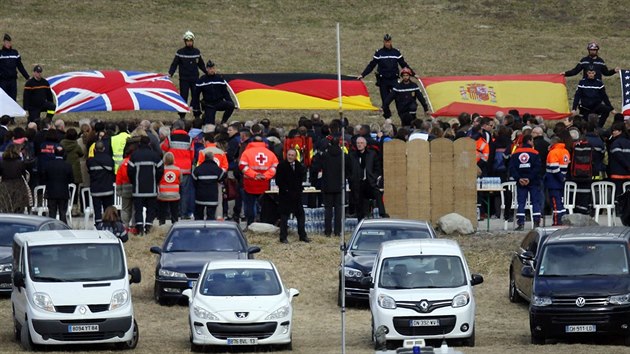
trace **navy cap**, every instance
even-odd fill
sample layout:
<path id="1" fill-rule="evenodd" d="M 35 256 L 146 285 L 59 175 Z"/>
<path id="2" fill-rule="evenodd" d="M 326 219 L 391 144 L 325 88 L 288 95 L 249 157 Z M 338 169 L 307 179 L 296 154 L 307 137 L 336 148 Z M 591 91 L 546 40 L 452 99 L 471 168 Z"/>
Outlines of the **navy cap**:
<path id="1" fill-rule="evenodd" d="M 206 67 L 214 67 L 215 65 L 215 64 L 212 60 L 208 60 L 207 65 L 206 63 Z"/>
<path id="2" fill-rule="evenodd" d="M 39 73 L 43 72 L 43 68 L 39 65 L 35 65 L 33 69 L 34 72 L 39 72 Z"/>
<path id="3" fill-rule="evenodd" d="M 4 36 L 3 40 L 6 41 L 10 41 L 12 40 L 9 34 L 5 33 Z"/>
<path id="4" fill-rule="evenodd" d="M 386 41 L 391 41 L 392 39 L 391 35 L 389 34 L 385 34 L 383 40 Z"/>

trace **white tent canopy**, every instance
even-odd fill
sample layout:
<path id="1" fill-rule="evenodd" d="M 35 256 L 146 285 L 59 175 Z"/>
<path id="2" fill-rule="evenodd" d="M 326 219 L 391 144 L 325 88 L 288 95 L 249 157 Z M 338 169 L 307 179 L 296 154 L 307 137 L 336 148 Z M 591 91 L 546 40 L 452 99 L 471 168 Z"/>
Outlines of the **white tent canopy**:
<path id="1" fill-rule="evenodd" d="M 27 115 L 23 108 L 18 104 L 1 89 L 0 90 L 0 116 L 7 115 L 13 117 L 23 117 Z"/>

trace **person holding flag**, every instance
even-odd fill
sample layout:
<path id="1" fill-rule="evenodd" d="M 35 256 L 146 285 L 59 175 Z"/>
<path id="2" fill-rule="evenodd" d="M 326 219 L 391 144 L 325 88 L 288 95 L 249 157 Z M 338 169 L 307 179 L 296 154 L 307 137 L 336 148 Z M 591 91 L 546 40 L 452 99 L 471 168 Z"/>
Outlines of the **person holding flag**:
<path id="1" fill-rule="evenodd" d="M 392 100 L 395 100 L 397 111 L 402 123 L 402 126 L 410 126 L 412 121 L 416 118 L 416 113 L 418 106 L 417 102 L 420 102 L 426 115 L 430 115 L 430 111 L 426 101 L 418 85 L 410 80 L 412 73 L 411 69 L 407 68 L 403 68 L 400 73 L 402 79 L 392 90 L 384 101 L 383 110 L 388 107 Z"/>
<path id="2" fill-rule="evenodd" d="M 611 103 L 605 90 L 605 86 L 601 80 L 596 78 L 597 73 L 594 65 L 590 65 L 587 70 L 587 77 L 581 80 L 580 81 L 574 96 L 572 111 L 573 115 L 579 114 L 585 117 L 589 114 L 592 113 L 599 115 L 598 126 L 603 127 L 610 113 L 616 113 Z"/>
<path id="3" fill-rule="evenodd" d="M 587 74 L 588 68 L 592 66 L 596 73 L 595 78 L 601 80 L 602 80 L 602 75 L 607 76 L 611 76 L 620 71 L 619 67 L 612 69 L 608 69 L 603 59 L 598 56 L 599 44 L 593 41 L 587 44 L 588 55 L 582 58 L 573 69 L 560 73 L 562 75 L 567 77 L 574 76 L 582 72 L 583 78 L 587 78 Z"/>

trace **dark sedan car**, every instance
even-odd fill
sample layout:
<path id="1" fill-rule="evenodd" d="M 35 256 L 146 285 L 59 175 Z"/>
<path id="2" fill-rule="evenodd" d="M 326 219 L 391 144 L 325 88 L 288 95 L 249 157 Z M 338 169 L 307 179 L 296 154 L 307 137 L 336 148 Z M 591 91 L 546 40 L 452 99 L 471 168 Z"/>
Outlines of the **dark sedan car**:
<path id="1" fill-rule="evenodd" d="M 68 225 L 58 220 L 47 217 L 31 215 L 17 214 L 0 214 L 0 294 L 4 293 L 8 294 L 12 291 L 11 277 L 13 257 L 12 256 L 12 245 L 14 234 L 34 231 L 57 230 L 69 229 Z"/>
<path id="2" fill-rule="evenodd" d="M 338 305 L 341 305 L 342 294 L 341 281 L 345 278 L 345 295 L 347 304 L 356 301 L 367 301 L 369 293 L 368 285 L 361 284 L 361 279 L 370 274 L 377 253 L 381 244 L 386 241 L 408 239 L 436 238 L 436 233 L 430 224 L 425 221 L 394 219 L 364 219 L 357 226 L 345 250 L 345 268 L 339 267 Z"/>
<path id="3" fill-rule="evenodd" d="M 244 259 L 253 258 L 253 254 L 260 252 L 260 247 L 249 247 L 245 238 L 240 228 L 236 223 L 230 222 L 202 221 L 181 221 L 172 226 L 166 237 L 162 248 L 155 246 L 150 248 L 151 252 L 160 255 L 156 266 L 154 292 L 154 299 L 161 304 L 174 304 L 183 298 L 181 294 L 183 290 L 193 287 L 206 263 L 210 260 L 221 259 Z"/>
<path id="4" fill-rule="evenodd" d="M 545 241 L 548 236 L 561 227 L 548 227 L 544 228 L 540 227 L 528 232 L 523 239 L 519 247 L 512 255 L 509 272 L 509 300 L 514 303 L 524 300 L 528 302 L 530 301 L 532 289 L 532 278 L 525 277 L 521 275 L 523 267 L 533 265 L 535 260 L 539 258 L 540 245 Z"/>

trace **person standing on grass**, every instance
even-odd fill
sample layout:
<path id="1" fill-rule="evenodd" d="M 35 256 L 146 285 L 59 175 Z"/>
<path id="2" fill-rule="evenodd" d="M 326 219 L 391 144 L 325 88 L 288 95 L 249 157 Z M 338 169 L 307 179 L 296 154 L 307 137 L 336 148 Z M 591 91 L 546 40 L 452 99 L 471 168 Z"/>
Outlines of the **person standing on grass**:
<path id="1" fill-rule="evenodd" d="M 179 80 L 180 94 L 186 103 L 188 102 L 189 92 L 191 98 L 194 97 L 196 89 L 196 83 L 199 77 L 199 69 L 206 75 L 207 72 L 200 50 L 194 47 L 194 43 L 195 35 L 190 31 L 186 31 L 183 36 L 185 46 L 177 51 L 169 69 L 169 77 L 172 77 L 179 67 Z M 196 120 L 199 118 L 201 112 L 197 109 L 193 109 L 193 114 Z M 185 113 L 181 112 L 179 114 L 181 120 L 185 119 Z"/>
<path id="2" fill-rule="evenodd" d="M 114 204 L 114 185 L 115 181 L 114 166 L 114 162 L 103 141 L 97 141 L 94 145 L 94 156 L 90 158 L 86 161 L 90 178 L 90 190 L 94 208 L 95 224 L 98 224 L 102 219 L 103 210 Z"/>
<path id="3" fill-rule="evenodd" d="M 56 107 L 50 87 L 49 83 L 42 75 L 43 70 L 40 65 L 36 65 L 33 70 L 33 76 L 24 83 L 23 104 L 24 108 L 28 113 L 28 122 L 40 123 L 40 112 L 47 112 L 46 117 L 48 120 L 52 119 Z"/>
<path id="4" fill-rule="evenodd" d="M 269 181 L 275 176 L 278 163 L 278 159 L 273 152 L 266 148 L 265 144 L 260 136 L 256 136 L 250 143 L 248 143 L 240 158 L 239 168 L 243 176 L 244 202 L 245 206 L 245 216 L 247 220 L 247 226 L 255 221 L 258 198 L 269 189 Z"/>
<path id="5" fill-rule="evenodd" d="M 64 160 L 65 150 L 60 146 L 55 147 L 55 160 L 49 161 L 42 173 L 42 177 L 45 182 L 46 187 L 45 194 L 49 211 L 48 216 L 54 219 L 59 211 L 59 220 L 67 224 L 67 218 L 68 204 L 70 196 L 69 191 L 69 185 L 73 183 L 74 178 L 73 173 L 72 166 Z"/>
<path id="6" fill-rule="evenodd" d="M 538 153 L 532 146 L 532 139 L 531 135 L 524 135 L 522 141 L 522 145 L 514 150 L 510 158 L 509 166 L 510 178 L 516 181 L 517 193 L 517 226 L 515 231 L 521 231 L 524 229 L 525 215 L 525 207 L 528 195 L 529 194 L 533 211 L 534 227 L 540 226 L 540 204 L 539 200 L 541 196 L 540 189 L 540 185 L 542 164 Z"/>
<path id="7" fill-rule="evenodd" d="M 553 222 L 552 226 L 562 225 L 562 218 L 566 212 L 563 202 L 564 186 L 570 160 L 570 155 L 564 144 L 558 137 L 553 137 L 550 143 L 549 154 L 548 152 L 546 163 L 545 186 L 547 189 L 552 208 Z"/>
<path id="8" fill-rule="evenodd" d="M 151 139 L 147 136 L 141 136 L 137 150 L 132 153 L 128 162 L 127 169 L 128 174 L 133 187 L 132 193 L 134 210 L 134 216 L 138 235 L 147 234 L 151 231 L 157 208 L 158 184 L 162 177 L 164 169 L 162 160 L 160 154 L 151 148 Z M 146 208 L 146 220 L 143 220 L 143 209 Z"/>
<path id="9" fill-rule="evenodd" d="M 170 212 L 171 221 L 173 225 L 178 221 L 179 209 L 181 173 L 180 168 L 174 164 L 175 159 L 172 152 L 166 152 L 163 157 L 164 167 L 164 174 L 163 174 L 158 187 L 158 213 L 159 225 L 164 225 L 167 212 Z"/>
<path id="10" fill-rule="evenodd" d="M 390 217 L 386 212 L 382 198 L 382 194 L 377 184 L 377 181 L 381 175 L 381 169 L 379 159 L 377 153 L 373 150 L 367 148 L 367 140 L 363 137 L 356 138 L 356 151 L 352 151 L 350 155 L 352 167 L 351 169 L 352 173 L 350 180 L 351 193 L 355 202 L 358 221 L 369 216 L 370 200 L 374 199 L 379 211 L 381 217 L 385 218 Z"/>
<path id="11" fill-rule="evenodd" d="M 392 90 L 398 83 L 399 72 L 399 68 L 410 68 L 400 51 L 392 46 L 392 38 L 389 34 L 385 34 L 383 41 L 383 47 L 377 50 L 374 54 L 372 59 L 363 71 L 357 78 L 362 79 L 372 72 L 376 67 L 376 86 L 378 86 L 382 102 L 383 117 L 387 118 L 391 117 L 391 113 L 389 105 L 385 104 L 385 100 Z M 412 74 L 418 79 L 420 78 L 410 69 Z"/>
<path id="12" fill-rule="evenodd" d="M 12 39 L 9 34 L 5 33 L 3 39 L 3 46 L 0 50 L 0 89 L 4 90 L 10 98 L 11 97 L 15 102 L 17 95 L 17 70 L 21 73 L 25 80 L 29 80 L 29 76 L 27 71 L 22 63 L 20 55 L 18 51 L 12 48 Z"/>
<path id="13" fill-rule="evenodd" d="M 178 120 L 173 123 L 171 134 L 162 142 L 161 147 L 162 151 L 172 153 L 174 157 L 174 163 L 179 169 L 181 173 L 181 187 L 180 191 L 181 195 L 179 211 L 182 218 L 189 218 L 195 210 L 188 210 L 194 199 L 194 189 L 191 178 L 191 174 L 194 158 L 195 149 L 193 144 L 193 140 L 185 129 L 185 125 L 182 120 Z"/>
<path id="14" fill-rule="evenodd" d="M 195 213 L 195 220 L 215 220 L 217 207 L 219 203 L 219 193 L 218 186 L 225 176 L 223 169 L 216 164 L 214 153 L 208 150 L 204 152 L 204 161 L 194 169 L 192 176 L 195 188 L 195 202 L 196 206 Z"/>
<path id="15" fill-rule="evenodd" d="M 280 224 L 280 243 L 288 243 L 287 237 L 288 235 L 287 225 L 290 214 L 293 214 L 297 220 L 299 240 L 306 243 L 310 242 L 305 230 L 305 214 L 302 204 L 303 184 L 306 174 L 306 169 L 302 163 L 297 160 L 297 151 L 292 148 L 287 150 L 286 155 L 286 159 L 279 163 L 275 177 L 277 187 L 278 185 L 279 196 L 278 200 L 281 219 Z"/>

